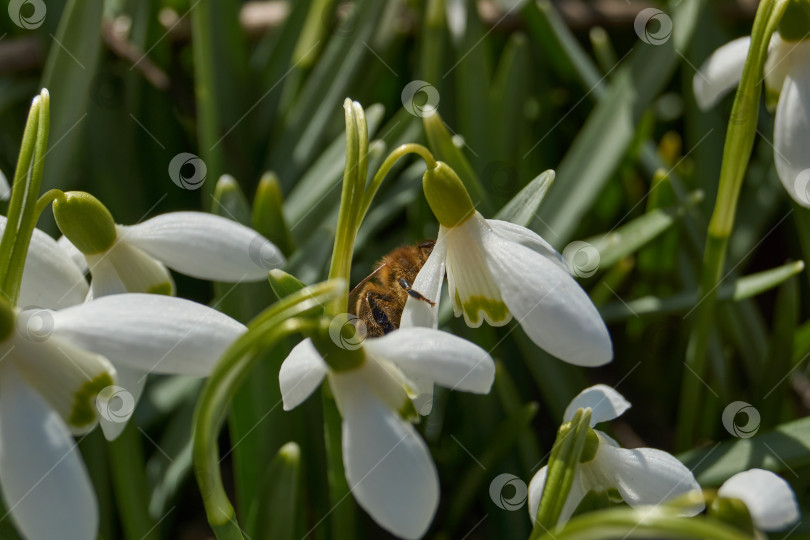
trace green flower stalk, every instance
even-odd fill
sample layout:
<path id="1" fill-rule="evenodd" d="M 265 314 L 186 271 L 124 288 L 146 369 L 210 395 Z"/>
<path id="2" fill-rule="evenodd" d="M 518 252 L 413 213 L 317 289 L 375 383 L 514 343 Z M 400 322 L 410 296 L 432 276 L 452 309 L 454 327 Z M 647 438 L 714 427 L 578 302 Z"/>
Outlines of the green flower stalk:
<path id="1" fill-rule="evenodd" d="M 717 196 L 708 231 L 700 282 L 700 295 L 686 352 L 686 366 L 691 373 L 684 373 L 681 393 L 677 437 L 678 447 L 685 448 L 694 440 L 697 420 L 700 415 L 703 393 L 703 380 L 710 337 L 714 327 L 717 290 L 722 280 L 729 238 L 733 230 L 739 195 L 756 133 L 759 101 L 762 89 L 762 74 L 771 37 L 789 4 L 788 0 L 763 0 L 759 5 L 753 27 L 750 46 L 739 86 L 734 100 L 725 143 Z"/>

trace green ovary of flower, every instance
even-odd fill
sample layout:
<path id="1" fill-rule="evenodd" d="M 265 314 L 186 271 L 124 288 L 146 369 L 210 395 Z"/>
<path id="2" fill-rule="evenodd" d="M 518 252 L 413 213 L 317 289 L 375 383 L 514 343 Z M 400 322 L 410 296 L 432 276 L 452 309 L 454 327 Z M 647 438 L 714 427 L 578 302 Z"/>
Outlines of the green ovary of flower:
<path id="1" fill-rule="evenodd" d="M 68 192 L 53 202 L 53 213 L 59 229 L 77 249 L 86 255 L 91 255 L 106 252 L 114 243 L 117 236 L 115 223 L 112 216 L 108 210 L 98 199 L 86 192 Z"/>
<path id="2" fill-rule="evenodd" d="M 95 421 L 96 415 L 96 411 L 95 407 L 96 397 L 100 391 L 107 387 L 114 385 L 115 383 L 109 373 L 103 372 L 94 378 L 85 382 L 83 386 L 75 393 L 73 407 L 68 422 L 73 426 L 81 428 L 90 425 Z"/>
<path id="3" fill-rule="evenodd" d="M 480 324 L 481 320 L 479 314 L 483 311 L 493 324 L 503 321 L 505 324 L 510 318 L 510 314 L 506 305 L 501 300 L 492 299 L 477 295 L 469 297 L 462 302 L 456 293 L 456 300 L 458 305 L 461 305 L 463 310 L 472 325 Z"/>
<path id="4" fill-rule="evenodd" d="M 428 168 L 423 177 L 423 190 L 430 208 L 441 225 L 451 228 L 463 223 L 474 214 L 475 209 L 472 201 L 460 178 L 447 164 L 440 161 L 432 168 Z"/>
<path id="5" fill-rule="evenodd" d="M 795 42 L 804 40 L 810 37 L 810 5 L 809 0 L 793 0 L 786 9 L 785 13 L 780 22 L 778 30 L 780 35 L 784 40 Z"/>
<path id="6" fill-rule="evenodd" d="M 585 443 L 580 458 L 580 463 L 586 463 L 592 461 L 595 457 L 600 443 L 599 438 L 595 431 L 591 428 L 587 431 Z"/>

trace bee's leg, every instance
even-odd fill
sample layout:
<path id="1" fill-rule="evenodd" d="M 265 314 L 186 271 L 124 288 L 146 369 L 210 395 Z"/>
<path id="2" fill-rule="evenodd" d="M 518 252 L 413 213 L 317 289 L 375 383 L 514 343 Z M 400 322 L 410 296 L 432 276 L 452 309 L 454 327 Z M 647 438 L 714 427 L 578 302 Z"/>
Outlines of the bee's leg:
<path id="1" fill-rule="evenodd" d="M 386 334 L 398 328 L 389 318 L 381 304 L 384 302 L 392 302 L 395 300 L 389 296 L 380 294 L 375 292 L 368 292 L 365 299 L 368 305 L 374 321 L 378 324 L 383 333 Z"/>
<path id="2" fill-rule="evenodd" d="M 403 278 L 399 278 L 398 281 L 399 285 L 412 297 L 416 299 L 421 300 L 426 302 L 435 308 L 435 303 L 427 298 L 417 291 L 413 290 L 407 280 Z"/>

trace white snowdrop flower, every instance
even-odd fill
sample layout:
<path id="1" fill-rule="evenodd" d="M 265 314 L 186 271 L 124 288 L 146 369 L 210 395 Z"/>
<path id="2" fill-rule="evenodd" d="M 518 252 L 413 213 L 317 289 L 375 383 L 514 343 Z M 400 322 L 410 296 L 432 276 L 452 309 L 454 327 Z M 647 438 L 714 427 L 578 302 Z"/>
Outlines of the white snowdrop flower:
<path id="1" fill-rule="evenodd" d="M 4 173 L 0 170 L 0 200 L 9 200 L 11 191 L 6 177 Z"/>
<path id="2" fill-rule="evenodd" d="M 805 35 L 798 35 L 793 39 L 787 39 L 778 33 L 774 33 L 769 44 L 768 55 L 764 69 L 767 102 L 770 106 L 777 102 L 774 129 L 774 161 L 779 178 L 792 198 L 802 206 L 810 207 L 810 154 L 806 150 L 806 142 L 810 137 L 810 42 Z M 751 41 L 751 37 L 747 36 L 732 41 L 716 50 L 703 65 L 693 80 L 693 90 L 699 107 L 704 110 L 708 109 L 739 83 Z M 799 13 L 789 10 L 786 17 L 802 17 Z M 759 100 L 759 96 L 749 96 L 746 98 Z M 804 8 L 798 8 L 800 13 Z"/>
<path id="3" fill-rule="evenodd" d="M 208 307 L 178 298 L 140 294 L 110 296 L 56 311 L 37 309 L 19 311 L 0 301 L 0 485 L 4 501 L 19 530 L 28 540 L 93 540 L 97 537 L 98 509 L 94 490 L 72 436 L 88 432 L 100 422 L 107 438 L 114 438 L 123 428 L 132 411 L 149 372 L 206 375 L 223 352 L 245 329 L 243 325 Z M 97 397 L 120 385 L 132 393 L 124 403 L 128 411 Z"/>
<path id="4" fill-rule="evenodd" d="M 432 520 L 439 502 L 438 475 L 427 446 L 409 421 L 418 418 L 411 398 L 418 379 L 453 389 L 476 393 L 488 393 L 494 380 L 495 369 L 493 359 L 478 346 L 448 333 L 426 328 L 401 328 L 382 337 L 367 339 L 355 350 L 329 353 L 327 363 L 309 338 L 296 346 L 281 366 L 279 377 L 284 409 L 289 411 L 306 399 L 327 378 L 342 418 L 342 452 L 347 481 L 356 500 L 381 527 L 402 538 L 418 538 L 424 535 Z M 342 355 L 349 360 L 338 367 L 335 358 Z"/>
<path id="5" fill-rule="evenodd" d="M 75 259 L 77 251 L 83 255 L 92 276 L 90 287 L 92 297 L 129 292 L 173 294 L 175 289 L 173 280 L 167 268 L 196 278 L 217 281 L 256 281 L 266 279 L 268 270 L 284 265 L 284 258 L 279 249 L 268 240 L 250 228 L 223 217 L 201 212 L 173 212 L 157 216 L 136 225 L 128 226 L 116 224 L 108 210 L 93 196 L 83 192 L 69 192 L 53 202 L 54 216 L 67 241 L 60 239 L 61 248 Z"/>
<path id="6" fill-rule="evenodd" d="M 573 484 L 560 516 L 559 524 L 567 522 L 588 491 L 601 492 L 616 489 L 627 504 L 635 507 L 640 506 L 657 505 L 686 493 L 700 488 L 691 471 L 676 458 L 667 452 L 651 448 L 625 449 L 603 432 L 594 429 L 598 443 L 595 449 L 590 447 L 591 456 L 582 455 L 584 460 L 577 468 Z M 609 386 L 600 384 L 583 391 L 572 400 L 565 412 L 564 421 L 569 422 L 579 408 L 590 408 L 592 412 L 590 426 L 619 417 L 631 406 L 622 395 Z M 529 486 L 529 512 L 534 523 L 541 500 L 547 473 L 547 466 L 543 466 L 533 477 Z M 704 509 L 702 505 L 688 509 L 686 515 L 695 515 Z"/>
<path id="7" fill-rule="evenodd" d="M 718 491 L 719 497 L 738 499 L 744 502 L 756 527 L 763 531 L 775 531 L 783 529 L 798 521 L 800 517 L 799 506 L 794 492 L 786 481 L 770 471 L 755 468 L 734 475 L 721 485 Z"/>
<path id="8" fill-rule="evenodd" d="M 527 334 L 538 346 L 562 360 L 580 366 L 598 366 L 611 362 L 613 355 L 611 338 L 603 321 L 587 294 L 570 274 L 565 260 L 551 245 L 531 230 L 508 222 L 485 218 L 476 211 L 461 181 L 447 165 L 439 162 L 434 169 L 428 169 L 423 180 L 425 195 L 440 224 L 438 238 L 431 254 L 412 285 L 413 289 L 437 303 L 433 306 L 414 298 L 408 298 L 402 316 L 401 326 L 424 326 L 436 328 L 438 323 L 438 302 L 445 273 L 456 317 L 463 315 L 468 326 L 477 327 L 485 321 L 494 326 L 506 325 L 514 316 Z"/>
<path id="9" fill-rule="evenodd" d="M 81 270 L 76 267 L 54 239 L 39 229 L 34 228 L 23 271 L 23 276 L 18 305 L 23 308 L 36 307 L 51 309 L 58 309 L 82 303 L 88 294 L 89 287 Z M 4 233 L 7 222 L 6 217 L 0 215 L 0 237 Z"/>

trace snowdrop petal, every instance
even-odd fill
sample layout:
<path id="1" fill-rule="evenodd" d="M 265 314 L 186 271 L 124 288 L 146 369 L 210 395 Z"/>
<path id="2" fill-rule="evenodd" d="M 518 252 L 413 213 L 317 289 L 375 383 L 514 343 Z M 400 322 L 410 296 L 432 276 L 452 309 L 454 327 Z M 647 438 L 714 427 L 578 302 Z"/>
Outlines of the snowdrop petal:
<path id="1" fill-rule="evenodd" d="M 222 313 L 203 305 L 183 299 L 160 295 L 138 294 L 124 294 L 103 297 L 81 305 L 54 312 L 54 332 L 89 350 L 100 353 L 115 362 L 150 373 L 172 373 L 199 376 L 207 375 L 224 352 L 245 330 L 244 326 Z"/>
<path id="2" fill-rule="evenodd" d="M 693 79 L 693 89 L 699 109 L 706 110 L 710 108 L 739 83 L 751 40 L 750 35 L 733 40 L 718 49 L 707 59 Z"/>
<path id="3" fill-rule="evenodd" d="M 775 118 L 774 135 L 774 159 L 779 178 L 790 195 L 798 204 L 810 208 L 810 152 L 807 152 L 807 142 L 810 138 L 810 46 L 800 45 L 791 54 L 792 66 L 785 81 L 779 101 Z"/>
<path id="4" fill-rule="evenodd" d="M 627 449 L 615 447 L 600 440 L 600 444 L 593 461 L 588 464 L 589 468 L 598 470 L 598 475 L 610 484 L 601 487 L 606 488 L 615 487 L 630 506 L 657 505 L 686 493 L 700 488 L 691 471 L 676 458 L 667 452 L 651 448 Z M 693 516 L 703 510 L 702 502 L 699 507 L 695 507 L 684 513 Z"/>
<path id="5" fill-rule="evenodd" d="M 92 267 L 92 274 L 90 288 L 86 301 L 88 302 L 96 298 L 100 298 L 106 296 L 126 293 L 127 289 L 109 258 L 102 255 L 90 257 L 90 264 Z"/>
<path id="6" fill-rule="evenodd" d="M 157 216 L 137 225 L 118 227 L 126 241 L 138 247 L 180 273 L 201 279 L 221 281 L 253 281 L 266 280 L 269 269 L 281 267 L 285 261 L 279 249 L 269 241 L 252 229 L 220 216 L 201 212 L 173 212 Z"/>
<path id="7" fill-rule="evenodd" d="M 482 239 L 487 236 L 496 236 L 491 227 L 479 213 L 476 213 L 460 225 L 445 230 L 447 246 L 446 267 L 450 297 L 457 317 L 463 314 L 466 324 L 471 327 L 479 327 L 484 319 L 492 326 L 502 326 L 508 323 L 512 317 L 502 297 L 499 287 L 499 282 L 493 275 L 487 263 L 488 254 Z"/>
<path id="8" fill-rule="evenodd" d="M 91 284 L 95 298 L 118 292 L 107 292 L 108 288 L 112 291 L 116 284 L 113 277 L 108 274 L 114 273 L 127 292 L 171 295 L 175 295 L 175 286 L 171 275 L 165 265 L 136 247 L 120 239 L 107 251 L 100 254 L 86 257 L 94 282 L 97 277 L 105 282 L 103 287 L 98 287 Z"/>
<path id="9" fill-rule="evenodd" d="M 791 67 L 791 53 L 799 44 L 795 42 L 787 42 L 780 37 L 777 31 L 772 36 L 766 61 L 764 68 L 764 75 L 766 86 L 766 101 L 770 106 L 774 104 L 778 98 Z"/>
<path id="10" fill-rule="evenodd" d="M 14 339 L 11 357 L 21 376 L 46 399 L 52 408 L 59 414 L 74 434 L 86 433 L 95 427 L 97 419 L 96 396 L 101 390 L 114 384 L 116 380 L 116 371 L 110 362 L 102 356 L 84 349 L 63 338 L 51 334 L 55 312 L 44 310 L 28 310 L 20 313 L 17 320 L 18 334 Z"/>
<path id="11" fill-rule="evenodd" d="M 0 170 L 0 200 L 9 200 L 11 192 L 7 179 L 4 173 Z"/>
<path id="12" fill-rule="evenodd" d="M 447 0 L 445 6 L 447 22 L 451 37 L 456 44 L 460 43 L 463 39 L 466 31 L 467 13 L 467 5 L 465 0 Z"/>
<path id="13" fill-rule="evenodd" d="M 577 470 L 567 499 L 560 514 L 558 525 L 567 522 L 586 495 L 586 491 L 583 487 L 580 473 Z M 548 466 L 543 466 L 535 475 L 530 482 L 528 490 L 528 507 L 532 522 L 534 524 L 541 499 L 546 480 Z"/>
<path id="14" fill-rule="evenodd" d="M 400 328 L 411 327 L 419 327 L 438 328 L 438 320 L 439 303 L 445 271 L 446 245 L 442 229 L 430 255 L 412 284 L 412 289 L 419 292 L 426 298 L 435 302 L 435 307 L 426 302 L 409 296 L 406 301 L 400 320 Z"/>
<path id="15" fill-rule="evenodd" d="M 579 408 L 592 408 L 592 413 L 590 425 L 593 428 L 596 424 L 614 419 L 622 415 L 631 405 L 626 399 L 613 388 L 604 384 L 598 384 L 584 390 L 573 399 L 566 409 L 563 419 L 566 422 L 570 421 Z"/>
<path id="16" fill-rule="evenodd" d="M 358 376 L 344 375 L 334 378 L 333 390 L 337 399 L 342 403 L 343 422 L 342 435 L 343 457 L 347 481 L 357 501 L 380 526 L 399 537 L 413 539 L 422 537 L 431 523 L 439 502 L 438 475 L 427 447 L 412 425 L 406 422 L 377 399 Z"/>
<path id="17" fill-rule="evenodd" d="M 58 247 L 74 262 L 81 272 L 88 272 L 88 267 L 87 262 L 83 253 L 77 249 L 67 237 L 63 235 L 58 238 L 57 243 Z"/>
<path id="18" fill-rule="evenodd" d="M 147 378 L 142 370 L 132 368 L 118 363 L 115 367 L 118 376 L 118 380 L 115 386 L 99 394 L 102 399 L 97 400 L 96 405 L 99 412 L 99 423 L 105 437 L 109 441 L 115 440 L 124 429 L 136 406 L 145 387 Z"/>
<path id="19" fill-rule="evenodd" d="M 88 292 L 88 284 L 82 272 L 78 270 L 71 260 L 59 247 L 56 241 L 39 229 L 34 229 L 25 264 L 19 300 L 18 304 L 23 308 L 35 306 L 50 309 L 59 309 L 83 302 Z M 5 232 L 7 220 L 4 216 L 0 216 L 0 236 Z"/>
<path id="20" fill-rule="evenodd" d="M 370 339 L 364 343 L 365 350 L 373 357 L 393 362 L 406 376 L 430 380 L 440 385 L 456 390 L 478 393 L 488 393 L 494 380 L 495 372 L 494 362 L 488 353 L 473 343 L 449 333 L 427 328 L 414 327 L 400 329 L 378 338 Z"/>
<path id="21" fill-rule="evenodd" d="M 611 339 L 606 327 L 595 307 L 586 293 L 570 275 L 549 259 L 523 246 L 507 240 L 495 233 L 484 235 L 484 245 L 488 254 L 487 264 L 500 285 L 501 294 L 508 307 L 530 338 L 539 346 L 555 356 L 572 364 L 584 366 L 599 366 L 611 361 L 613 356 Z"/>
<path id="22" fill-rule="evenodd" d="M 772 472 L 759 469 L 751 469 L 732 476 L 718 489 L 718 495 L 725 498 L 734 498 L 742 500 L 746 505 L 757 528 L 764 531 L 775 531 L 783 529 L 799 520 L 800 513 L 796 497 L 792 489 L 786 481 Z"/>
<path id="23" fill-rule="evenodd" d="M 96 540 L 98 525 L 98 512 L 95 494 L 76 444 L 58 414 L 52 410 L 41 396 L 26 384 L 12 365 L 4 365 L 0 379 L 0 485 L 6 505 L 19 529 L 28 540 Z"/>
<path id="24" fill-rule="evenodd" d="M 538 253 L 546 257 L 553 262 L 557 263 L 560 268 L 566 272 L 570 273 L 569 266 L 562 254 L 556 251 L 550 244 L 537 234 L 529 229 L 510 222 L 491 219 L 486 220 L 494 231 L 505 238 L 529 248 Z"/>
<path id="25" fill-rule="evenodd" d="M 308 338 L 294 347 L 282 364 L 279 373 L 279 381 L 283 402 L 284 411 L 292 410 L 304 401 L 320 386 L 327 371 L 326 364 L 310 339 Z"/>

